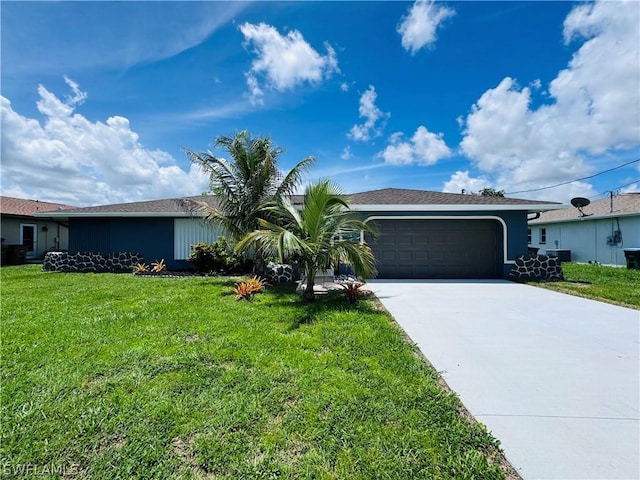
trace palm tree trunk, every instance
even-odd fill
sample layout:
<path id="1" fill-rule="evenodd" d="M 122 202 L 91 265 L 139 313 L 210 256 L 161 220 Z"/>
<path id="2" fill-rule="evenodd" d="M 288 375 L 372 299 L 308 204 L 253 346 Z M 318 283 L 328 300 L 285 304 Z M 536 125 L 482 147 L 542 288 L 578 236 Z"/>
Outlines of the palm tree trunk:
<path id="1" fill-rule="evenodd" d="M 303 299 L 306 301 L 313 301 L 315 297 L 314 292 L 314 286 L 315 282 L 316 270 L 314 269 L 309 269 L 306 273 L 306 284 L 305 288 L 303 292 Z"/>

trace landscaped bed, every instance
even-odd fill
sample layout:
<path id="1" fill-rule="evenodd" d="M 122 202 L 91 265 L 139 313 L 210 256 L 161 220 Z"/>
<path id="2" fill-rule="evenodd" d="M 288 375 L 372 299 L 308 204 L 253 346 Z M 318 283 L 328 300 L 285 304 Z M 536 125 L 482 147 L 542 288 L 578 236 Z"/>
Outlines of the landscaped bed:
<path id="1" fill-rule="evenodd" d="M 438 375 L 418 355 L 389 316 L 367 300 L 354 305 L 335 295 L 305 305 L 290 287 L 271 287 L 248 302 L 235 300 L 233 279 L 206 277 L 176 278 L 143 278 L 131 275 L 42 273 L 37 265 L 2 268 L 2 472 L 9 477 L 32 477 L 53 472 L 52 478 L 309 478 L 374 478 L 497 479 L 505 477 L 496 460 L 498 441 L 464 416 L 458 398 L 438 385 Z"/>
<path id="2" fill-rule="evenodd" d="M 631 269 L 595 264 L 583 264 L 571 262 L 562 263 L 565 282 L 530 282 L 539 286 L 553 290 L 637 309 L 640 309 L 640 270 Z"/>

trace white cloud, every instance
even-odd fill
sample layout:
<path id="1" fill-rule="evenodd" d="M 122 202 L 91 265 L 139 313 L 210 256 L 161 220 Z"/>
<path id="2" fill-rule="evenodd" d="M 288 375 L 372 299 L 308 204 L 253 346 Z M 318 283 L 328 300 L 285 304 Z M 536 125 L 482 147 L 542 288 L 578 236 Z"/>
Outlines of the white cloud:
<path id="1" fill-rule="evenodd" d="M 264 92 L 260 83 L 264 82 L 267 87 L 280 91 L 286 91 L 306 82 L 316 84 L 329 77 L 335 72 L 339 71 L 337 59 L 334 49 L 326 42 L 327 55 L 321 55 L 308 44 L 298 30 L 292 30 L 284 37 L 272 26 L 264 23 L 256 24 L 245 23 L 240 26 L 240 30 L 245 37 L 246 45 L 251 45 L 256 56 L 252 63 L 251 69 L 246 73 L 247 82 L 250 92 L 250 98 L 257 103 L 261 103 Z"/>
<path id="2" fill-rule="evenodd" d="M 207 189 L 207 179 L 194 164 L 187 172 L 178 166 L 172 156 L 162 150 L 149 150 L 140 143 L 138 134 L 130 128 L 129 119 L 119 116 L 110 117 L 104 122 L 92 122 L 74 110 L 86 97 L 86 93 L 80 91 L 76 82 L 64 77 L 73 92 L 64 102 L 40 84 L 38 91 L 40 98 L 36 105 L 44 118 L 44 125 L 36 119 L 25 117 L 14 110 L 9 100 L 0 95 L 2 126 L 2 192 L 22 192 L 28 197 L 79 205 L 112 203 L 197 194 Z"/>
<path id="3" fill-rule="evenodd" d="M 451 151 L 443 139 L 443 134 L 430 132 L 425 126 L 419 126 L 413 136 L 408 140 L 404 140 L 402 132 L 397 132 L 390 136 L 389 141 L 389 145 L 379 154 L 385 161 L 385 163 L 393 165 L 407 165 L 416 164 L 425 166 L 434 164 L 439 160 L 451 156 Z"/>
<path id="4" fill-rule="evenodd" d="M 481 171 L 495 177 L 497 183 L 509 191 L 518 191 L 582 177 L 596 172 L 590 161 L 595 158 L 616 157 L 607 153 L 635 148 L 640 144 L 640 78 L 638 68 L 640 53 L 640 11 L 636 2 L 599 2 L 579 5 L 567 16 L 564 26 L 565 41 L 581 39 L 582 43 L 567 66 L 549 84 L 548 93 L 551 101 L 535 109 L 531 109 L 532 91 L 529 87 L 520 88 L 513 78 L 504 78 L 497 87 L 487 90 L 473 106 L 465 121 L 461 149 Z M 537 198 L 559 199 L 561 195 L 579 194 L 585 197 L 594 192 L 590 185 L 582 183 L 555 189 L 531 193 Z M 533 88 L 539 87 L 534 80 Z"/>
<path id="5" fill-rule="evenodd" d="M 417 0 L 409 10 L 407 15 L 403 17 L 397 29 L 402 38 L 402 46 L 413 55 L 419 51 L 423 47 L 432 45 L 437 40 L 436 33 L 438 28 L 444 20 L 455 15 L 455 11 L 442 5 L 438 5 L 435 1 L 429 0 Z"/>
<path id="6" fill-rule="evenodd" d="M 444 183 L 443 192 L 450 193 L 477 193 L 483 188 L 492 186 L 486 177 L 482 177 L 474 178 L 470 177 L 468 171 L 457 171 L 451 176 L 450 180 Z"/>
<path id="7" fill-rule="evenodd" d="M 341 159 L 346 160 L 353 158 L 353 155 L 351 151 L 350 146 L 346 146 L 343 151 L 341 155 Z"/>
<path id="8" fill-rule="evenodd" d="M 350 87 L 348 83 L 346 82 L 342 82 L 340 86 L 342 92 L 348 92 Z"/>
<path id="9" fill-rule="evenodd" d="M 348 137 L 356 141 L 368 141 L 374 136 L 380 136 L 380 128 L 376 128 L 376 123 L 381 119 L 386 118 L 391 114 L 382 112 L 375 104 L 377 97 L 374 86 L 370 85 L 369 87 L 361 96 L 359 104 L 359 117 L 365 119 L 364 123 L 354 125 L 348 134 Z"/>
<path id="10" fill-rule="evenodd" d="M 161 2 L 151 2 L 142 8 L 140 2 L 94 2 L 89 6 L 74 2 L 66 3 L 17 9 L 3 5 L 2 40 L 3 68 L 15 73 L 58 75 L 61 71 L 108 68 L 124 69 L 173 57 L 202 43 L 249 6 L 249 2 Z M 8 17 L 14 21 L 5 21 L 5 11 Z"/>

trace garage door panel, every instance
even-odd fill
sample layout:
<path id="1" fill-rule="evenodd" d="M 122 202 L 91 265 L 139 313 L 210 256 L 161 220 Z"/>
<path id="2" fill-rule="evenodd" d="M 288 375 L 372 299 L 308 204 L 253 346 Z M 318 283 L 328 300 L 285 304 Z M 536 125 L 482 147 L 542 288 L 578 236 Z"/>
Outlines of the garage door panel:
<path id="1" fill-rule="evenodd" d="M 379 236 L 375 242 L 368 239 L 378 263 L 379 278 L 496 278 L 502 270 L 501 255 L 502 226 L 495 220 L 401 220 L 377 220 Z"/>

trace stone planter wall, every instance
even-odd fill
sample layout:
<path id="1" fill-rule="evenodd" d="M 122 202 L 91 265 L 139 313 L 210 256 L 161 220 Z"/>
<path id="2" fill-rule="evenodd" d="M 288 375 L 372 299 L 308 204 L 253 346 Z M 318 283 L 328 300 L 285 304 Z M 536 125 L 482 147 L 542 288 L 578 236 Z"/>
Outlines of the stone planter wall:
<path id="1" fill-rule="evenodd" d="M 78 253 L 56 252 L 50 252 L 45 255 L 43 263 L 43 271 L 60 272 L 104 272 L 121 273 L 125 272 L 130 273 L 134 265 L 143 262 L 143 258 L 140 254 L 127 252 L 116 253 L 112 253 L 105 255 L 98 253 Z"/>
<path id="2" fill-rule="evenodd" d="M 556 257 L 552 257 L 545 255 L 522 255 L 517 258 L 514 266 L 509 275 L 509 279 L 517 281 L 527 281 L 531 280 L 538 281 L 563 281 L 564 277 L 561 265 L 561 261 Z"/>
<path id="3" fill-rule="evenodd" d="M 292 265 L 282 264 L 273 264 L 271 263 L 266 266 L 265 275 L 268 282 L 273 284 L 278 283 L 290 283 L 294 281 L 294 273 Z"/>

